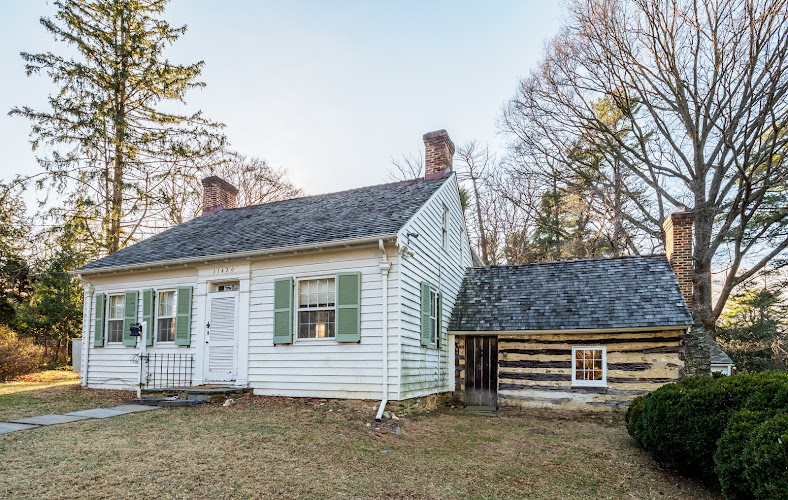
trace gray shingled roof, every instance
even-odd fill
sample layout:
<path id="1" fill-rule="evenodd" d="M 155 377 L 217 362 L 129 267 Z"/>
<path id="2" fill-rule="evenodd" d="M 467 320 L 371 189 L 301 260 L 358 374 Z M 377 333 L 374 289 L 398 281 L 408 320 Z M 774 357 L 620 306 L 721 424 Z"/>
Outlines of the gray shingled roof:
<path id="1" fill-rule="evenodd" d="M 241 208 L 223 210 L 211 216 L 198 217 L 84 266 L 76 271 L 88 271 L 125 266 L 265 250 L 395 234 L 447 179 L 431 180 L 420 179 L 386 184 L 321 195 L 311 196 Z"/>
<path id="2" fill-rule="evenodd" d="M 710 359 L 711 364 L 726 364 L 733 365 L 734 363 L 730 357 L 725 352 L 717 342 L 708 335 L 706 335 L 705 338 L 706 343 L 709 349 Z"/>
<path id="3" fill-rule="evenodd" d="M 688 325 L 693 321 L 679 288 L 677 279 L 665 256 L 649 256 L 608 259 L 596 259 L 509 266 L 480 267 L 470 268 L 466 273 L 452 314 L 449 329 L 453 331 L 492 331 L 625 328 Z"/>

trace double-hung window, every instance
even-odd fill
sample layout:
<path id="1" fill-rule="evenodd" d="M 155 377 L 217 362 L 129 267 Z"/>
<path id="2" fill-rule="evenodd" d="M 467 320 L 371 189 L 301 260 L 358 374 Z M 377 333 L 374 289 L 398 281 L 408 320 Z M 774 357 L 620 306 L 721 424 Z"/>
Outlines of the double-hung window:
<path id="1" fill-rule="evenodd" d="M 298 280 L 297 339 L 335 338 L 335 318 L 336 314 L 335 303 L 335 278 L 310 279 Z"/>
<path id="2" fill-rule="evenodd" d="M 175 338 L 176 297 L 176 291 L 160 291 L 157 295 L 157 310 L 156 333 L 156 342 L 174 342 Z"/>
<path id="3" fill-rule="evenodd" d="M 606 347 L 572 347 L 572 386 L 591 386 L 602 387 L 606 386 Z"/>
<path id="4" fill-rule="evenodd" d="M 125 302 L 125 296 L 121 294 L 122 295 L 110 295 L 109 299 L 107 319 L 107 343 L 119 343 L 123 341 L 124 312 Z"/>

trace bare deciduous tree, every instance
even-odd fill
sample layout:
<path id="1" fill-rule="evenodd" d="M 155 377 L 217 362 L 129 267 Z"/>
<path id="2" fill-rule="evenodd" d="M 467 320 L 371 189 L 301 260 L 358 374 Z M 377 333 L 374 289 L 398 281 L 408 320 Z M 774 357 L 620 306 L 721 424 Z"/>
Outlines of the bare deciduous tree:
<path id="1" fill-rule="evenodd" d="M 249 157 L 235 153 L 226 153 L 225 158 L 210 168 L 206 168 L 212 175 L 216 175 L 238 188 L 237 206 L 242 207 L 299 197 L 304 193 L 288 179 L 286 169 L 272 167 L 263 158 Z M 161 193 L 161 198 L 169 200 L 169 209 L 160 222 L 165 227 L 180 224 L 201 214 L 203 200 L 202 196 L 203 190 L 200 176 L 191 175 L 175 178 L 165 187 L 166 191 Z"/>
<path id="2" fill-rule="evenodd" d="M 389 170 L 388 175 L 389 179 L 393 181 L 400 181 L 416 179 L 424 175 L 424 153 L 420 151 L 415 154 L 404 154 L 398 159 L 391 158 L 393 168 Z"/>
<path id="3" fill-rule="evenodd" d="M 524 80 L 504 111 L 503 128 L 511 134 L 517 150 L 538 150 L 561 166 L 571 169 L 573 147 L 583 140 L 616 162 L 630 177 L 617 189 L 632 205 L 620 215 L 643 235 L 662 240 L 661 223 L 673 208 L 685 206 L 696 214 L 695 224 L 693 317 L 711 331 L 734 287 L 779 258 L 788 247 L 785 152 L 788 146 L 788 11 L 787 0 L 578 0 L 570 3 L 571 19 L 549 46 L 540 67 Z M 601 100 L 608 100 L 623 117 L 620 121 L 605 120 L 596 107 Z M 719 297 L 712 301 L 711 268 L 725 268 Z M 600 167 L 608 187 L 614 181 Z"/>
<path id="4" fill-rule="evenodd" d="M 484 265 L 490 265 L 490 251 L 488 243 L 488 234 L 482 207 L 486 178 L 495 162 L 494 156 L 490 154 L 489 146 L 480 146 L 477 141 L 473 140 L 457 148 L 456 155 L 461 163 L 458 173 L 458 179 L 470 183 L 471 202 L 475 217 L 473 231 L 478 242 L 479 252 L 479 257 Z"/>

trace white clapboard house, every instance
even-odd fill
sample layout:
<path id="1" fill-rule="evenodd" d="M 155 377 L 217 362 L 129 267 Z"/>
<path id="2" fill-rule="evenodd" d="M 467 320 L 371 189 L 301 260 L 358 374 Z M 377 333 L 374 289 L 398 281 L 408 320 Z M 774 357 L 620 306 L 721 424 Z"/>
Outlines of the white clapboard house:
<path id="1" fill-rule="evenodd" d="M 204 179 L 204 215 L 75 270 L 85 284 L 81 377 L 83 386 L 98 388 L 160 388 L 206 386 L 250 387 L 255 394 L 380 400 L 379 416 L 388 401 L 409 405 L 412 399 L 435 394 L 451 395 L 462 404 L 493 409 L 502 406 L 601 410 L 625 406 L 632 398 L 699 370 L 705 363 L 711 370 L 731 373 L 732 361 L 707 337 L 708 348 L 692 351 L 686 339 L 693 322 L 687 304 L 692 302 L 692 213 L 678 212 L 665 219 L 666 256 L 597 259 L 502 267 L 473 267 L 456 177 L 452 170 L 454 147 L 445 130 L 425 134 L 425 178 L 245 207 L 235 207 L 236 188 L 216 176 Z M 142 338 L 130 335 L 135 323 L 143 324 Z"/>
<path id="2" fill-rule="evenodd" d="M 216 176 L 204 180 L 204 215 L 86 265 L 75 271 L 84 282 L 84 318 L 81 375 L 82 385 L 93 388 L 119 388 L 224 385 L 252 388 L 255 394 L 303 397 L 353 398 L 397 401 L 453 390 L 453 348 L 448 345 L 446 332 L 455 297 L 472 258 L 461 209 L 458 182 L 451 168 L 454 146 L 444 130 L 424 134 L 426 172 L 424 178 L 246 207 L 235 207 L 236 188 Z M 145 346 L 130 334 L 132 323 L 143 323 Z"/>

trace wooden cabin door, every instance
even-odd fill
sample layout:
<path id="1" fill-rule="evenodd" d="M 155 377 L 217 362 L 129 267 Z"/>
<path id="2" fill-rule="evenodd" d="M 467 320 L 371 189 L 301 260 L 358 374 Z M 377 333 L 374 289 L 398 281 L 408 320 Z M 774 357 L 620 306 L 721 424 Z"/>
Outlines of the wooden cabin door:
<path id="1" fill-rule="evenodd" d="M 466 361 L 465 402 L 466 406 L 497 408 L 497 390 L 498 380 L 497 376 L 498 362 L 498 355 L 497 336 L 467 336 L 466 341 Z"/>
<path id="2" fill-rule="evenodd" d="M 209 322 L 206 329 L 207 355 L 207 362 L 208 366 L 206 381 L 217 382 L 235 381 L 236 372 L 238 292 L 219 292 L 209 294 Z"/>

